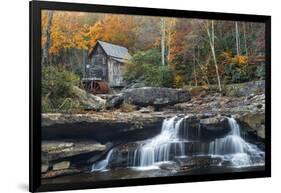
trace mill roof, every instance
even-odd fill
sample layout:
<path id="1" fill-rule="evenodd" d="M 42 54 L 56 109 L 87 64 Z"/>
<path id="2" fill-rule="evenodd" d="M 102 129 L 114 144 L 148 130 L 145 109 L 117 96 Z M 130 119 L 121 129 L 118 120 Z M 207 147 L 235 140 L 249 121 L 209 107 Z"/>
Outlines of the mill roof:
<path id="1" fill-rule="evenodd" d="M 127 48 L 122 46 L 106 42 L 98 40 L 96 46 L 99 44 L 103 49 L 107 55 L 113 57 L 113 59 L 120 60 L 120 61 L 129 60 L 131 59 L 131 55 L 129 53 Z M 92 51 L 90 55 L 92 55 Z"/>

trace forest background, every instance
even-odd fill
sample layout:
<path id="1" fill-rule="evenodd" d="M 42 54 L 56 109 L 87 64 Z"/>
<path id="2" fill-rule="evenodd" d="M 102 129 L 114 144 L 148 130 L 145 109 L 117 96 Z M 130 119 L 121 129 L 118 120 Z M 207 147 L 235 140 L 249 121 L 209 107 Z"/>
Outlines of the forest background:
<path id="1" fill-rule="evenodd" d="M 58 107 L 67 99 L 73 96 L 72 86 L 81 86 L 81 80 L 85 75 L 85 66 L 89 61 L 88 55 L 98 40 L 100 40 L 127 47 L 133 57 L 124 67 L 124 77 L 128 85 L 136 82 L 148 86 L 183 88 L 187 86 L 200 86 L 207 87 L 214 86 L 218 92 L 223 92 L 224 85 L 260 80 L 264 79 L 265 69 L 264 63 L 265 41 L 265 27 L 263 23 L 258 23 L 234 21 L 208 20 L 179 18 L 140 16 L 76 12 L 56 11 L 42 11 L 42 91 L 43 111 L 48 111 L 53 108 Z"/>

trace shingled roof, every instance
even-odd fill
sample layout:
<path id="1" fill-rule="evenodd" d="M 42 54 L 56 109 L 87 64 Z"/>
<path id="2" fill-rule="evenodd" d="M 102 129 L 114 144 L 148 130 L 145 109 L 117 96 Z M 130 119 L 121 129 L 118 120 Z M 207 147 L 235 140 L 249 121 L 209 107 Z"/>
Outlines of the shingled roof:
<path id="1" fill-rule="evenodd" d="M 124 62 L 124 60 L 129 60 L 131 59 L 131 55 L 129 53 L 127 48 L 122 46 L 105 42 L 98 40 L 96 45 L 99 44 L 103 49 L 107 55 L 113 57 L 113 59 L 116 59 L 117 61 Z M 92 54 L 93 53 L 89 54 L 92 55 Z"/>

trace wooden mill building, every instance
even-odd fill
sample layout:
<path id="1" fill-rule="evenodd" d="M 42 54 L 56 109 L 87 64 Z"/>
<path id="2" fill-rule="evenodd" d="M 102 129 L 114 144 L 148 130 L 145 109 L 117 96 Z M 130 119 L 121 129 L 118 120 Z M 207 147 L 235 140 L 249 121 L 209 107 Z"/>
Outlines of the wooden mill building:
<path id="1" fill-rule="evenodd" d="M 107 83 L 111 87 L 119 87 L 124 86 L 123 75 L 123 69 L 124 63 L 128 62 L 131 58 L 127 48 L 119 45 L 109 43 L 102 41 L 97 41 L 96 45 L 93 48 L 89 55 L 89 62 L 86 66 L 86 72 L 87 80 L 97 81 L 101 81 L 103 84 Z"/>

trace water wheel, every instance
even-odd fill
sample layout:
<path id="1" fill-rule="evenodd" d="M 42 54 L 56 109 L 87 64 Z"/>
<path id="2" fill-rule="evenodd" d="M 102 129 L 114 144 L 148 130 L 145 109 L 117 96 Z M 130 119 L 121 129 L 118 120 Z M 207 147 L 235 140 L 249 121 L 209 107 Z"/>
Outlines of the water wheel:
<path id="1" fill-rule="evenodd" d="M 87 84 L 86 89 L 89 90 L 87 91 L 92 93 L 95 94 L 105 94 L 109 92 L 109 88 L 108 84 L 104 81 L 100 80 L 91 80 L 90 83 Z"/>

